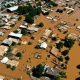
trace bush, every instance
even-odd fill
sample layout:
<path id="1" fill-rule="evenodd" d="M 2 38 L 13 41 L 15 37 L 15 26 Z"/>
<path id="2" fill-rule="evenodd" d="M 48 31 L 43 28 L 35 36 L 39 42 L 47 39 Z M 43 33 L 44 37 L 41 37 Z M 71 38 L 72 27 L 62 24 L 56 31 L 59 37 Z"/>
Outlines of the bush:
<path id="1" fill-rule="evenodd" d="M 69 61 L 67 60 L 70 60 L 70 58 L 71 57 L 67 56 L 66 55 L 65 60 Z"/>
<path id="2" fill-rule="evenodd" d="M 17 68 L 14 66 L 12 66 L 11 69 L 14 70 Z"/>
<path id="3" fill-rule="evenodd" d="M 11 24 L 10 27 L 14 27 L 15 25 L 16 24 Z"/>
<path id="4" fill-rule="evenodd" d="M 22 18 L 21 15 L 18 19 L 19 22 Z"/>
<path id="5" fill-rule="evenodd" d="M 80 64 L 76 66 L 78 67 L 76 68 L 80 69 Z"/>
<path id="6" fill-rule="evenodd" d="M 31 39 L 34 40 L 36 38 L 32 36 Z"/>
<path id="7" fill-rule="evenodd" d="M 22 57 L 22 55 L 19 51 L 16 55 L 18 57 Z"/>
<path id="8" fill-rule="evenodd" d="M 33 42 L 28 42 L 28 45 L 31 45 L 32 43 Z"/>
<path id="9" fill-rule="evenodd" d="M 43 27 L 44 26 L 43 22 L 40 22 L 39 25 L 39 27 Z"/>
<path id="10" fill-rule="evenodd" d="M 52 41 L 56 41 L 58 39 L 56 37 L 52 37 Z"/>
<path id="11" fill-rule="evenodd" d="M 17 44 L 13 41 L 11 45 L 14 46 Z"/>
<path id="12" fill-rule="evenodd" d="M 7 68 L 11 68 L 11 65 L 9 64 L 6 65 Z"/>
<path id="13" fill-rule="evenodd" d="M 36 45 L 35 47 L 36 49 L 40 49 L 40 45 Z"/>
<path id="14" fill-rule="evenodd" d="M 62 53 L 62 55 L 66 56 L 69 52 L 69 50 L 64 50 Z"/>
<path id="15" fill-rule="evenodd" d="M 27 33 L 27 32 L 25 29 L 21 29 L 21 34 L 26 35 Z"/>
<path id="16" fill-rule="evenodd" d="M 40 64 L 38 65 L 37 66 L 37 67 L 32 70 L 33 74 L 32 75 L 38 78 L 42 77 L 42 73 L 44 69 L 44 67 Z"/>
<path id="17" fill-rule="evenodd" d="M 14 33 L 18 33 L 18 30 L 15 30 Z"/>
<path id="18" fill-rule="evenodd" d="M 59 61 L 63 61 L 63 57 L 61 55 L 58 59 Z"/>

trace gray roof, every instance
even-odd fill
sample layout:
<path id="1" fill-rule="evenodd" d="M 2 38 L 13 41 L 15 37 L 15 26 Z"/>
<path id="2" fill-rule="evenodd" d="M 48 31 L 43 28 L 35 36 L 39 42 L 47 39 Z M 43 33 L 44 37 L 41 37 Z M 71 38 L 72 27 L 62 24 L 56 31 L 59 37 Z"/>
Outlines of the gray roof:
<path id="1" fill-rule="evenodd" d="M 8 39 L 4 39 L 2 43 L 3 44 L 7 44 L 5 45 L 11 46 L 12 42 L 12 40 Z"/>

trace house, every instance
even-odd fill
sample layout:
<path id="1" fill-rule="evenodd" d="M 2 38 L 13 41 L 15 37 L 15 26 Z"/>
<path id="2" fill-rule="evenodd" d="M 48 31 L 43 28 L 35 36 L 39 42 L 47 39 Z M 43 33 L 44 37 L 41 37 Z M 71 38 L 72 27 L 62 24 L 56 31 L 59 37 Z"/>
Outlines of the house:
<path id="1" fill-rule="evenodd" d="M 48 29 L 46 29 L 42 36 L 44 38 L 48 38 L 49 36 L 52 32 L 52 30 Z"/>
<path id="2" fill-rule="evenodd" d="M 79 26 L 75 28 L 77 29 L 76 30 L 80 32 L 80 26 Z"/>
<path id="3" fill-rule="evenodd" d="M 51 66 L 45 65 L 44 64 L 44 68 L 43 75 L 44 75 L 51 78 L 57 78 L 56 77 L 59 72 L 62 72 L 62 70 L 57 67 L 53 68 L 49 67 Z M 55 79 L 53 79 L 53 80 L 54 80 Z"/>
<path id="4" fill-rule="evenodd" d="M 13 41 L 9 39 L 4 39 L 2 43 L 2 45 L 8 46 L 12 46 L 11 45 Z"/>
<path id="5" fill-rule="evenodd" d="M 9 40 L 10 40 L 16 43 L 17 45 L 20 41 L 21 40 L 14 38 L 10 37 Z"/>
<path id="6" fill-rule="evenodd" d="M 8 51 L 8 47 L 3 45 L 1 45 L 0 48 L 0 56 L 2 56 Z"/>
<path id="7" fill-rule="evenodd" d="M 7 36 L 10 37 L 11 37 L 19 39 L 22 37 L 22 34 L 12 32 Z"/>
<path id="8" fill-rule="evenodd" d="M 18 48 L 14 48 L 12 51 L 12 54 L 15 55 L 17 54 L 18 50 Z"/>
<path id="9" fill-rule="evenodd" d="M 40 46 L 40 48 L 42 48 L 46 49 L 47 47 L 47 46 L 46 42 L 43 42 Z"/>
<path id="10" fill-rule="evenodd" d="M 18 6 L 12 6 L 14 7 L 7 8 L 8 13 L 9 12 L 12 12 L 18 9 Z"/>
<path id="11" fill-rule="evenodd" d="M 68 36 L 69 39 L 78 40 L 78 36 L 74 33 L 70 33 Z"/>
<path id="12" fill-rule="evenodd" d="M 0 36 L 3 36 L 4 34 L 1 30 L 0 32 Z"/>
<path id="13" fill-rule="evenodd" d="M 27 29 L 27 27 L 23 25 L 20 25 L 19 28 L 23 29 Z"/>
<path id="14" fill-rule="evenodd" d="M 6 78 L 4 76 L 0 75 L 0 80 L 4 80 Z"/>
<path id="15" fill-rule="evenodd" d="M 36 24 L 32 24 L 31 26 L 27 28 L 29 32 L 30 31 L 37 32 L 39 29 L 39 27 L 36 27 Z"/>
<path id="16" fill-rule="evenodd" d="M 10 60 L 5 64 L 9 64 L 9 65 L 17 67 L 17 65 L 20 63 L 18 61 L 14 60 Z"/>
<path id="17" fill-rule="evenodd" d="M 58 53 L 59 55 L 59 50 L 55 47 L 53 46 L 50 52 L 51 52 L 51 54 L 55 56 L 59 56 Z"/>
<path id="18" fill-rule="evenodd" d="M 1 63 L 7 63 L 9 59 L 7 58 L 9 57 L 4 57 L 1 61 Z"/>

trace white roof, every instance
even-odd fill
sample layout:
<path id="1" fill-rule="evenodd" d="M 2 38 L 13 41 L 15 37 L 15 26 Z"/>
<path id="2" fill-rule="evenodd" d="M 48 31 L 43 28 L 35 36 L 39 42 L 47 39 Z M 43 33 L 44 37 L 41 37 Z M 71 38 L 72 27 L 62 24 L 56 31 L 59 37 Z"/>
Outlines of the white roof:
<path id="1" fill-rule="evenodd" d="M 22 34 L 12 32 L 8 35 L 20 38 L 22 37 Z"/>
<path id="2" fill-rule="evenodd" d="M 18 8 L 18 6 L 14 6 L 9 8 L 8 9 L 8 10 L 13 11 L 17 10 Z"/>
<path id="3" fill-rule="evenodd" d="M 39 46 L 42 48 L 47 48 L 47 46 L 46 42 L 44 42 Z"/>
<path id="4" fill-rule="evenodd" d="M 18 26 L 21 28 L 26 28 L 26 26 L 22 25 Z"/>
<path id="5" fill-rule="evenodd" d="M 6 63 L 9 59 L 6 57 L 4 57 L 1 61 L 1 63 Z"/>
<path id="6" fill-rule="evenodd" d="M 0 80 L 4 80 L 5 77 L 0 75 Z"/>

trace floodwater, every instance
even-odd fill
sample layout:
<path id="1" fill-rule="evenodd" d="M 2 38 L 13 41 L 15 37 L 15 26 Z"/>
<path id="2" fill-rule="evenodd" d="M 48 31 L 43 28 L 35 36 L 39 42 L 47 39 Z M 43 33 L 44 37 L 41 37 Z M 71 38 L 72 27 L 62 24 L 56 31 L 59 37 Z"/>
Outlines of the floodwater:
<path id="1" fill-rule="evenodd" d="M 14 46 L 20 49 L 19 50 L 21 53 L 23 50 L 27 50 L 23 53 L 23 56 L 21 60 L 19 60 L 19 64 L 16 69 L 17 70 L 12 71 L 12 70 L 6 68 L 5 64 L 1 64 L 0 62 L 0 74 L 1 74 L 7 77 L 8 78 L 18 78 L 22 76 L 22 80 L 31 80 L 29 76 L 27 75 L 25 71 L 26 67 L 26 65 L 36 66 L 36 65 L 41 63 L 44 64 L 44 63 L 49 64 L 52 68 L 54 65 L 55 64 L 51 63 L 51 59 L 55 57 L 51 56 L 52 57 L 48 58 L 47 57 L 47 55 L 50 53 L 45 51 L 47 50 L 38 50 L 34 48 L 38 43 L 38 41 L 45 30 L 45 29 L 50 28 L 52 28 L 53 32 L 59 34 L 60 39 L 61 38 L 63 38 L 68 34 L 64 34 L 60 32 L 55 28 L 53 27 L 60 22 L 60 20 L 54 23 L 55 24 L 50 23 L 50 20 L 48 20 L 47 21 L 46 16 L 40 15 L 36 20 L 35 18 L 35 23 L 39 23 L 42 22 L 44 23 L 44 27 L 39 30 L 39 32 L 34 33 L 33 36 L 37 38 L 35 40 L 31 40 L 29 36 L 23 36 L 22 39 L 24 41 L 28 41 L 26 42 L 31 41 L 32 43 L 32 45 L 22 45 Z M 80 53 L 79 55 L 80 50 L 78 44 L 78 42 L 76 42 L 72 49 L 71 49 L 69 54 L 70 58 L 70 60 L 68 64 L 68 67 L 66 71 L 67 73 L 67 77 L 69 77 L 65 80 L 75 80 L 76 77 L 79 76 L 78 73 L 79 72 L 76 67 L 80 62 L 79 63 L 80 58 L 79 60 Z M 53 11 L 50 15 L 56 16 L 56 15 L 61 17 L 63 19 L 61 20 L 66 20 L 70 22 L 71 24 L 71 25 L 75 23 L 76 23 L 76 26 L 80 25 L 80 23 L 79 23 L 80 21 L 76 21 L 73 19 L 76 18 L 76 17 L 80 19 L 79 11 L 80 13 L 79 9 L 76 13 L 75 11 L 75 14 L 69 15 L 64 12 L 65 13 L 59 14 Z M 0 39 L 1 40 L 5 39 L 11 31 L 13 31 L 22 24 L 23 19 L 24 21 L 24 16 L 21 21 L 17 22 L 17 24 L 11 29 L 5 32 L 7 33 L 2 37 Z M 40 58 L 42 59 L 36 59 L 35 60 L 34 55 L 33 53 L 36 52 L 40 52 L 42 57 Z M 68 33 L 73 33 L 73 32 L 77 34 L 78 34 L 80 33 L 75 30 L 77 28 L 74 26 L 72 26 L 72 30 L 71 28 Z M 46 58 L 48 59 L 46 61 Z M 31 61 L 28 60 L 31 59 Z"/>

